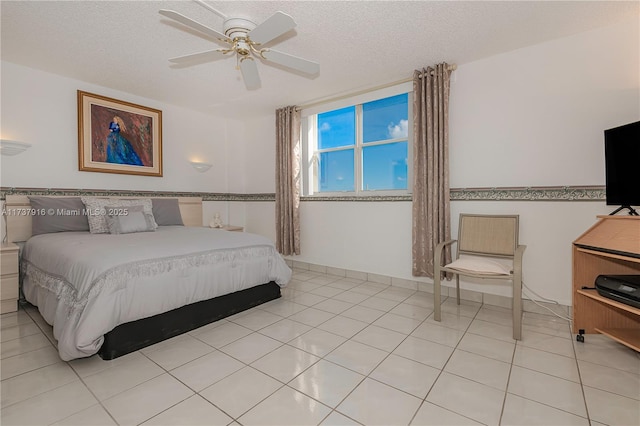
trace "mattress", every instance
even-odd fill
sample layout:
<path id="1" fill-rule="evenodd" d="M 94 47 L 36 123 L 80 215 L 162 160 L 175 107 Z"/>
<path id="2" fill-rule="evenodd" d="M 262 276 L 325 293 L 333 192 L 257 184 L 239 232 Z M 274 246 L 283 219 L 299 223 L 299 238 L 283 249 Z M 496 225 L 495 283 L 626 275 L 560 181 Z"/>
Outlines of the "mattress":
<path id="1" fill-rule="evenodd" d="M 21 262 L 24 294 L 27 301 L 37 306 L 44 319 L 53 326 L 53 333 L 58 342 L 58 349 L 61 359 L 68 360 L 89 356 L 97 352 L 103 343 L 103 336 L 118 325 L 159 314 L 193 303 L 231 293 L 272 281 L 283 287 L 290 280 L 291 272 L 271 241 L 259 235 L 198 227 L 166 226 L 151 232 L 128 234 L 91 234 L 87 232 L 66 232 L 38 235 L 29 239 L 25 245 Z"/>

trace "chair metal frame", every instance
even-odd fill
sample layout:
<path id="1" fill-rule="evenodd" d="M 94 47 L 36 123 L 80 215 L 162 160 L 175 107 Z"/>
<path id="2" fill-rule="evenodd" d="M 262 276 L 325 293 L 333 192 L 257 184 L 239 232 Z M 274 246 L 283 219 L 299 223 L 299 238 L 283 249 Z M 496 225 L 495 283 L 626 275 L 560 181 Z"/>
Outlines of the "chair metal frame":
<path id="1" fill-rule="evenodd" d="M 526 246 L 519 244 L 519 215 L 494 215 L 460 214 L 458 234 L 458 239 L 445 241 L 438 244 L 435 251 L 434 260 L 434 317 L 435 321 L 441 321 L 441 281 L 444 274 L 449 273 L 454 274 L 456 278 L 456 286 L 457 304 L 460 305 L 460 290 L 459 277 L 463 276 L 483 279 L 512 281 L 513 293 L 512 307 L 513 315 L 513 339 L 521 341 L 522 333 L 522 259 Z M 445 267 L 442 263 L 445 247 L 452 245 L 457 242 L 457 251 L 455 259 L 459 259 L 461 255 L 482 256 L 486 257 L 511 259 L 513 263 L 513 268 L 509 275 L 490 275 L 455 269 Z"/>

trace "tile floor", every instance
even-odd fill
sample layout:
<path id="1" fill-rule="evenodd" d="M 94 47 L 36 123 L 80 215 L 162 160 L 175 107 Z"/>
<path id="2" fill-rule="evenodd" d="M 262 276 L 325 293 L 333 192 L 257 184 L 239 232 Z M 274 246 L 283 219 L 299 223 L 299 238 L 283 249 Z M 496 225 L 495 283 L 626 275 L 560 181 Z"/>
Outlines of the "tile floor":
<path id="1" fill-rule="evenodd" d="M 239 425 L 410 425 L 636 425 L 640 424 L 640 356 L 603 336 L 588 335 L 584 344 L 575 342 L 566 322 L 551 316 L 525 312 L 523 341 L 512 341 L 510 312 L 502 308 L 470 302 L 457 306 L 454 299 L 443 299 L 443 322 L 432 321 L 432 294 L 295 269 L 293 281 L 283 291 L 282 298 L 112 361 L 102 361 L 98 356 L 62 363 L 52 343 L 52 332 L 32 306 L 1 317 L 1 425 Z"/>

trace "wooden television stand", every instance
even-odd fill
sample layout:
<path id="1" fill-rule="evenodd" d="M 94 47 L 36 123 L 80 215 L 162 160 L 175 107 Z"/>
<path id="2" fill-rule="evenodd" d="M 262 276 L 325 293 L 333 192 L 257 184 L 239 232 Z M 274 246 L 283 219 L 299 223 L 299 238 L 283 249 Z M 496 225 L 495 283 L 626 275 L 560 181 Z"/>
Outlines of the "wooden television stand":
<path id="1" fill-rule="evenodd" d="M 602 296 L 594 288 L 597 275 L 631 275 L 640 274 L 640 216 L 598 216 L 598 222 L 581 235 L 573 244 L 573 332 L 578 333 L 577 340 L 584 341 L 583 330 L 587 333 L 602 333 L 640 353 L 640 309 Z"/>

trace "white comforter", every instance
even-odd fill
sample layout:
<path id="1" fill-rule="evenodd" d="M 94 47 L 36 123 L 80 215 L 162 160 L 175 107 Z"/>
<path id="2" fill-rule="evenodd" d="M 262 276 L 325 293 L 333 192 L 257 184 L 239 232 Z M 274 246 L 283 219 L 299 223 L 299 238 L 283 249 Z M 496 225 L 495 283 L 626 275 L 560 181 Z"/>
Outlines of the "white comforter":
<path id="1" fill-rule="evenodd" d="M 65 360 L 89 356 L 97 352 L 102 344 L 104 334 L 121 324 L 150 316 L 186 305 L 273 281 L 283 286 L 290 280 L 291 272 L 271 241 L 259 235 L 204 228 L 172 226 L 159 228 L 154 232 L 114 235 L 83 232 L 68 232 L 38 235 L 28 240 L 25 245 L 22 258 L 24 294 L 27 300 L 38 307 L 45 320 L 52 325 L 61 358 Z"/>

